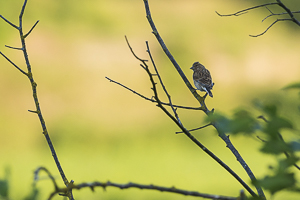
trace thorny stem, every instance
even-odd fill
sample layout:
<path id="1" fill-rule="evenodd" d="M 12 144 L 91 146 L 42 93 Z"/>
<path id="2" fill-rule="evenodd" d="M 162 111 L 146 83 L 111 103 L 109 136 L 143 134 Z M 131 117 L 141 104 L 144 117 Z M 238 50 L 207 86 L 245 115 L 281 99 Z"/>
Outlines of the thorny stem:
<path id="1" fill-rule="evenodd" d="M 46 127 L 45 121 L 42 114 L 38 98 L 37 91 L 37 85 L 33 77 L 31 65 L 29 61 L 29 59 L 26 47 L 25 39 L 32 31 L 37 24 L 38 20 L 26 35 L 23 34 L 23 24 L 22 22 L 25 9 L 27 2 L 27 0 L 25 0 L 20 13 L 19 18 L 19 26 L 17 26 L 12 23 L 1 15 L 0 16 L 3 20 L 19 31 L 20 38 L 21 40 L 22 48 L 17 48 L 15 49 L 22 50 L 26 64 L 27 68 L 27 72 L 24 71 L 16 65 L 2 53 L 0 52 L 1 55 L 7 60 L 22 73 L 27 76 L 31 84 L 32 89 L 33 93 L 33 98 L 35 103 L 36 109 L 35 111 L 29 111 L 37 114 L 40 121 L 40 123 L 42 127 L 43 133 L 46 139 L 57 167 L 63 180 L 65 185 L 68 187 L 69 183 L 68 179 L 65 175 L 63 170 L 58 159 L 57 155 L 51 140 Z M 69 197 L 68 198 L 72 200 L 74 199 L 71 190 L 68 190 L 65 195 Z"/>
<path id="2" fill-rule="evenodd" d="M 102 187 L 105 191 L 107 187 L 113 187 L 121 189 L 134 188 L 149 190 L 154 190 L 163 192 L 167 192 L 171 193 L 180 194 L 187 196 L 201 197 L 204 198 L 218 200 L 235 200 L 238 198 L 234 197 L 230 197 L 226 196 L 216 195 L 201 193 L 194 191 L 188 191 L 180 189 L 173 187 L 164 187 L 151 184 L 149 185 L 139 184 L 130 182 L 125 184 L 119 184 L 108 181 L 106 182 L 101 182 L 83 183 L 76 185 L 72 185 L 71 189 L 75 189 L 90 188 L 93 192 L 95 187 Z M 55 194 L 66 191 L 66 188 L 59 188 L 59 189 L 51 194 L 48 199 L 49 200 L 53 198 Z"/>

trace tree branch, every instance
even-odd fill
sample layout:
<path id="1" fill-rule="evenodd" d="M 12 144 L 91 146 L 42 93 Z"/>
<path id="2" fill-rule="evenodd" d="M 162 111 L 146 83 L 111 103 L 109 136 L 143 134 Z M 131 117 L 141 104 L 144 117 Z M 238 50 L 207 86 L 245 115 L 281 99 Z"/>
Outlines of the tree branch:
<path id="1" fill-rule="evenodd" d="M 263 4 L 261 5 L 255 6 L 245 9 L 239 11 L 231 14 L 220 14 L 219 12 L 215 11 L 218 15 L 222 17 L 233 16 L 241 16 L 239 15 L 245 14 L 250 10 L 256 9 L 261 7 L 265 7 L 271 5 L 276 5 L 279 3 L 265 3 L 267 4 Z"/>
<path id="2" fill-rule="evenodd" d="M 79 190 L 83 188 L 90 188 L 93 192 L 95 187 L 102 187 L 105 191 L 107 187 L 113 187 L 121 189 L 137 188 L 139 189 L 154 190 L 162 192 L 166 192 L 170 193 L 181 194 L 187 196 L 192 196 L 205 198 L 219 200 L 234 200 L 238 199 L 236 197 L 232 197 L 217 195 L 208 194 L 200 193 L 196 191 L 190 191 L 186 190 L 178 189 L 174 187 L 164 187 L 151 184 L 149 185 L 134 183 L 130 182 L 126 184 L 119 184 L 108 181 L 106 182 L 101 182 L 83 183 L 76 185 L 72 185 L 71 189 L 77 189 Z M 62 192 L 66 192 L 66 188 L 59 188 L 58 190 L 50 194 L 48 200 L 52 199 L 56 194 Z"/>
<path id="3" fill-rule="evenodd" d="M 135 91 L 120 83 L 109 78 L 110 77 L 104 77 L 111 82 L 121 86 L 122 87 L 126 89 L 139 96 L 148 101 L 150 101 L 154 103 L 158 103 L 157 102 L 155 99 L 146 97 L 143 95 Z M 190 107 L 177 105 L 173 105 L 173 107 L 185 109 L 194 110 L 200 110 L 203 108 L 199 107 Z M 169 103 L 161 102 L 164 105 L 170 106 L 170 104 Z"/>
<path id="4" fill-rule="evenodd" d="M 145 8 L 146 12 L 146 16 L 154 34 L 165 53 L 173 64 L 176 69 L 187 86 L 193 94 L 195 98 L 199 101 L 200 105 L 204 108 L 203 111 L 208 115 L 214 113 L 211 111 L 209 111 L 204 102 L 205 98 L 204 97 L 200 97 L 193 87 L 190 84 L 186 77 L 177 63 L 174 58 L 169 51 L 166 46 L 158 32 L 152 19 L 148 2 L 148 0 L 144 0 Z M 212 124 L 216 129 L 218 131 L 219 135 L 223 140 L 242 166 L 244 168 L 251 180 L 255 181 L 256 179 L 249 167 L 243 159 L 239 153 L 232 144 L 227 135 L 219 130 L 222 130 L 217 127 L 220 126 L 216 123 L 212 123 Z M 256 195 L 247 185 L 243 184 L 243 182 L 228 166 L 224 164 L 225 165 L 221 165 L 242 184 L 252 196 L 256 196 Z M 203 150 L 203 146 L 206 149 L 203 145 L 190 134 L 185 128 L 180 126 L 177 124 L 187 136 Z M 256 188 L 260 197 L 265 198 L 263 191 L 260 186 L 256 186 Z"/>
<path id="5" fill-rule="evenodd" d="M 299 26 L 300 26 L 300 22 L 294 17 L 293 13 L 290 9 L 285 6 L 286 5 L 282 3 L 281 0 L 276 0 L 279 6 L 283 8 L 289 15 L 293 22 L 295 23 Z"/>
<path id="6" fill-rule="evenodd" d="M 3 54 L 0 51 L 0 54 L 14 66 L 22 73 L 27 76 L 30 82 L 32 89 L 34 102 L 35 102 L 36 111 L 29 111 L 37 114 L 40 121 L 40 123 L 42 127 L 43 133 L 46 139 L 57 167 L 63 180 L 66 187 L 68 187 L 70 183 L 65 175 L 63 170 L 58 159 L 57 155 L 47 130 L 44 118 L 42 114 L 38 97 L 37 92 L 37 83 L 35 82 L 33 77 L 31 65 L 29 59 L 26 46 L 25 39 L 31 32 L 37 24 L 38 20 L 26 35 L 23 34 L 23 22 L 22 24 L 23 17 L 27 3 L 27 0 L 24 0 L 24 1 L 19 17 L 19 25 L 18 27 L 12 23 L 7 20 L 1 15 L 0 16 L 3 20 L 18 30 L 19 32 L 22 48 L 17 48 L 17 50 L 22 50 L 24 58 L 26 63 L 27 69 L 27 73 L 21 69 Z M 69 199 L 73 200 L 72 190 L 68 190 L 66 194 L 67 195 Z"/>
<path id="7" fill-rule="evenodd" d="M 250 10 L 256 9 L 258 8 L 265 7 L 271 14 L 266 17 L 262 20 L 262 22 L 266 20 L 268 18 L 272 16 L 278 16 L 287 14 L 291 17 L 289 18 L 277 19 L 269 26 L 268 26 L 266 30 L 260 34 L 256 35 L 248 35 L 252 37 L 257 37 L 263 35 L 274 25 L 278 22 L 281 21 L 291 21 L 300 26 L 300 22 L 295 18 L 294 13 L 300 13 L 300 11 L 291 11 L 288 7 L 283 4 L 281 0 L 276 0 L 276 2 L 263 4 L 261 5 L 251 7 L 237 12 L 236 13 L 224 15 L 220 14 L 216 11 L 217 14 L 222 17 L 227 16 L 238 16 L 246 13 Z M 279 13 L 274 13 L 266 6 L 270 6 L 271 5 L 277 5 L 279 6 L 287 12 Z"/>
<path id="8" fill-rule="evenodd" d="M 188 88 L 194 96 L 198 101 L 203 109 L 204 112 L 208 113 L 210 112 L 207 108 L 204 101 L 205 99 L 205 98 L 200 96 L 193 87 L 190 83 L 189 81 L 178 64 L 166 46 L 160 35 L 157 30 L 155 25 L 152 19 L 149 7 L 148 0 L 144 0 L 145 8 L 146 12 L 146 16 L 151 27 L 153 32 L 152 33 L 154 34 L 157 39 L 163 50 L 178 72 L 184 82 Z"/>

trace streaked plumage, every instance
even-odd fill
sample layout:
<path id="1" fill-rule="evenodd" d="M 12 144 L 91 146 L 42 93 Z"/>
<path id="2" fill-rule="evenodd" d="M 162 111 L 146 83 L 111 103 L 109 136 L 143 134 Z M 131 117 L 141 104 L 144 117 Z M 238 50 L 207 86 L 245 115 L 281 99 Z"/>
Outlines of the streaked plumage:
<path id="1" fill-rule="evenodd" d="M 212 81 L 212 79 L 210 73 L 203 65 L 198 62 L 195 62 L 191 68 L 194 72 L 193 75 L 193 80 L 195 85 L 198 90 L 207 92 L 208 93 L 210 97 L 214 97 L 213 96 L 211 91 L 214 84 Z"/>

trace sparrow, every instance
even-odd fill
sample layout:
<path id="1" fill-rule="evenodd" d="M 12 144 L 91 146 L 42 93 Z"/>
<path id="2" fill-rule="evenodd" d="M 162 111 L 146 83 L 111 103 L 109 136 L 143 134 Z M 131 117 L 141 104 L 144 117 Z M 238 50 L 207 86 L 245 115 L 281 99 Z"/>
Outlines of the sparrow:
<path id="1" fill-rule="evenodd" d="M 198 62 L 195 62 L 191 68 L 194 72 L 193 74 L 193 78 L 194 84 L 198 90 L 203 91 L 204 91 L 207 93 L 205 96 L 208 94 L 210 97 L 213 97 L 213 95 L 211 91 L 214 84 L 212 81 L 212 79 L 210 73 L 203 65 Z"/>

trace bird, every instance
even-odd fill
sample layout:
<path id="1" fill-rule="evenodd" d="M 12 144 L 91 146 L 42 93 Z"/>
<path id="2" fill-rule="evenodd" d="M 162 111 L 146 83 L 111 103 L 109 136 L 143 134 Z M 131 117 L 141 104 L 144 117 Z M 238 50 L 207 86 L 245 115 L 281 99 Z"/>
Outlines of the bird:
<path id="1" fill-rule="evenodd" d="M 211 97 L 213 97 L 213 95 L 211 91 L 214 85 L 214 84 L 212 81 L 212 79 L 210 73 L 203 65 L 196 61 L 190 69 L 192 69 L 194 73 L 193 74 L 193 78 L 194 84 L 198 90 L 207 92 L 206 93 L 205 96 L 205 98 L 207 94 Z"/>

